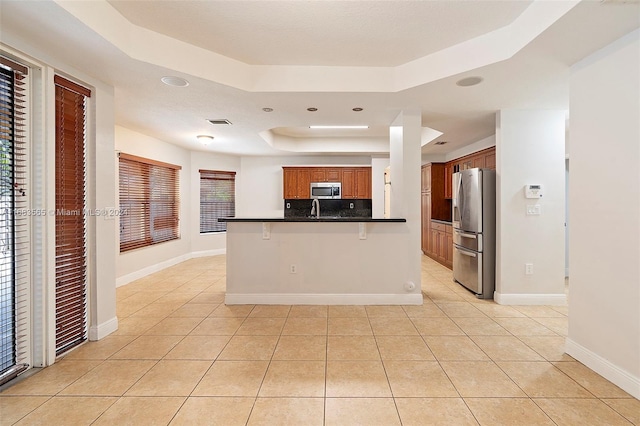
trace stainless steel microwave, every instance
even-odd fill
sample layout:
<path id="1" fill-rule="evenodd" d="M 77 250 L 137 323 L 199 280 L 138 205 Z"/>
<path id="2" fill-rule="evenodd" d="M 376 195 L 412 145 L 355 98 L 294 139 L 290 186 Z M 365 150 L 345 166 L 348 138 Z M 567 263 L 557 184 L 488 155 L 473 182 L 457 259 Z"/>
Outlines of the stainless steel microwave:
<path id="1" fill-rule="evenodd" d="M 310 194 L 312 199 L 341 199 L 341 182 L 312 182 L 310 185 Z"/>

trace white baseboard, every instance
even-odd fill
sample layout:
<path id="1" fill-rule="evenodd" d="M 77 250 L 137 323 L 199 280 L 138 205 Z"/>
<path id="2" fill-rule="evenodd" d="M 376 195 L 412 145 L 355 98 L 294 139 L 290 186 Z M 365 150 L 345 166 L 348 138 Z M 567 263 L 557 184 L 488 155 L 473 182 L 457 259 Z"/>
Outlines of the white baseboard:
<path id="1" fill-rule="evenodd" d="M 226 253 L 226 249 L 215 249 L 217 250 L 212 250 L 193 252 L 182 255 L 156 264 L 144 268 L 126 275 L 116 278 L 116 288 L 130 283 L 136 280 L 144 277 L 190 259 L 200 257 L 212 256 L 224 254 Z"/>
<path id="2" fill-rule="evenodd" d="M 99 340 L 114 332 L 118 329 L 118 321 L 117 317 L 113 317 L 113 318 L 107 321 L 89 328 L 89 340 L 94 341 Z"/>
<path id="3" fill-rule="evenodd" d="M 223 249 L 209 250 L 192 252 L 191 254 L 191 258 L 195 258 L 211 256 L 222 255 L 226 254 L 226 250 L 224 247 Z"/>
<path id="4" fill-rule="evenodd" d="M 494 299 L 496 303 L 503 305 L 566 305 L 567 301 L 566 294 L 505 294 L 494 292 Z"/>
<path id="5" fill-rule="evenodd" d="M 227 293 L 225 297 L 225 304 L 229 305 L 242 304 L 275 304 L 288 305 L 423 305 L 422 293 L 414 294 L 239 294 Z"/>
<path id="6" fill-rule="evenodd" d="M 597 373 L 622 389 L 634 397 L 640 400 L 640 377 L 635 376 L 628 371 L 624 370 L 597 354 L 568 338 L 567 338 L 565 347 L 566 353 Z"/>

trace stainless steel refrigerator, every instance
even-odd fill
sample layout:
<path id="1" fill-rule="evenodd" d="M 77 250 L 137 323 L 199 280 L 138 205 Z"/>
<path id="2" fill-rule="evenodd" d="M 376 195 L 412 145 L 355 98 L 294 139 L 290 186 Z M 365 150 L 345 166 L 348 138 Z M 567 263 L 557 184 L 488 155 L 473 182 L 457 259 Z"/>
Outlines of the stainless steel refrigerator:
<path id="1" fill-rule="evenodd" d="M 452 220 L 453 230 L 453 279 L 473 292 L 479 298 L 492 300 L 495 287 L 496 215 L 496 179 L 494 170 L 476 168 L 461 171 L 453 174 L 452 186 L 453 190 L 452 198 L 453 216 Z"/>

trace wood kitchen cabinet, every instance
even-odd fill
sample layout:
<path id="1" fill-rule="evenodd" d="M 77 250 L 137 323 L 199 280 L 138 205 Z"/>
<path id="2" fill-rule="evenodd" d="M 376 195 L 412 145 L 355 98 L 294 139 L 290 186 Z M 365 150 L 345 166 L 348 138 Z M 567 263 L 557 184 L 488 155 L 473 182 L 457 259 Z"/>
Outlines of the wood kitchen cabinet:
<path id="1" fill-rule="evenodd" d="M 307 168 L 283 168 L 283 198 L 288 199 L 306 199 L 310 198 L 310 193 L 311 171 Z"/>
<path id="2" fill-rule="evenodd" d="M 421 245 L 422 251 L 426 254 L 431 251 L 430 244 L 431 239 L 430 236 L 431 228 L 430 230 L 431 218 L 431 197 L 429 193 L 421 193 L 421 221 L 422 225 L 421 230 Z"/>
<path id="3" fill-rule="evenodd" d="M 335 167 L 318 167 L 310 169 L 310 182 L 342 182 L 342 172 L 341 168 Z"/>
<path id="4" fill-rule="evenodd" d="M 445 163 L 445 168 L 444 172 L 445 176 L 444 183 L 444 194 L 445 199 L 451 199 L 452 197 L 452 182 L 453 168 L 453 164 L 454 163 L 450 162 L 446 164 Z"/>
<path id="5" fill-rule="evenodd" d="M 445 175 L 444 190 L 446 199 L 451 199 L 453 191 L 452 184 L 452 176 L 455 170 L 464 170 L 472 168 L 486 168 L 495 170 L 496 166 L 496 161 L 495 146 L 448 162 L 445 164 Z"/>
<path id="6" fill-rule="evenodd" d="M 371 181 L 371 168 L 367 167 L 359 167 L 355 168 L 344 168 L 342 171 L 342 198 L 353 199 L 368 199 L 372 198 Z"/>
<path id="7" fill-rule="evenodd" d="M 341 182 L 342 186 L 342 198 L 372 199 L 371 178 L 371 167 L 283 167 L 283 198 L 288 199 L 310 199 L 310 182 Z"/>
<path id="8" fill-rule="evenodd" d="M 444 197 L 445 166 L 443 163 L 429 163 L 422 166 L 421 171 L 421 206 L 422 210 L 421 215 L 422 225 L 421 229 L 422 251 L 427 255 L 436 252 L 441 243 L 434 238 L 434 233 L 435 229 L 432 229 L 432 219 L 447 220 L 451 220 L 451 202 Z"/>
<path id="9" fill-rule="evenodd" d="M 425 254 L 435 260 L 447 267 L 452 269 L 453 252 L 452 229 L 451 225 L 439 222 L 431 221 L 430 240 L 427 244 L 428 251 Z"/>

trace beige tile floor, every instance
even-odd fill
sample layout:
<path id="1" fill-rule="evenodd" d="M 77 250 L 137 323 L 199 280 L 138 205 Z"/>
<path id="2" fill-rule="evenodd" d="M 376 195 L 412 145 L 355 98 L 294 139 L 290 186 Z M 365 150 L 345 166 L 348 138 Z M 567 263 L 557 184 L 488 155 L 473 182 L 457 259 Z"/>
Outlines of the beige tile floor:
<path id="1" fill-rule="evenodd" d="M 119 330 L 101 341 L 88 343 L 62 357 L 56 364 L 4 389 L 0 395 L 0 424 L 86 425 L 385 425 L 640 425 L 640 402 L 563 353 L 567 324 L 567 306 L 502 306 L 477 299 L 451 280 L 451 271 L 423 256 L 422 266 L 424 306 L 224 306 L 225 257 L 219 256 L 190 260 L 117 289 Z"/>

